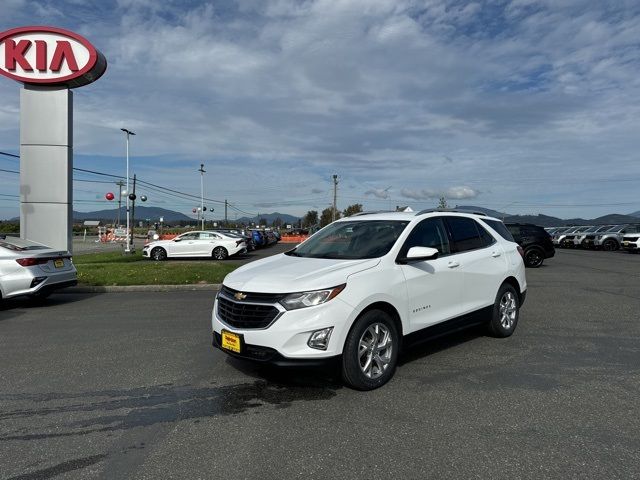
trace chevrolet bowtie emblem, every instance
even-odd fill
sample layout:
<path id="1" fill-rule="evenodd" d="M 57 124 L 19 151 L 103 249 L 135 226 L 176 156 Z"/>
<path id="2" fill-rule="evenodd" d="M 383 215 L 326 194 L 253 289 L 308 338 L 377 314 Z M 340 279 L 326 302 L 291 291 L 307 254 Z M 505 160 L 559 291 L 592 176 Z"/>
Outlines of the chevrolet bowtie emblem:
<path id="1" fill-rule="evenodd" d="M 243 300 L 247 298 L 247 295 L 241 292 L 238 292 L 234 294 L 234 298 L 238 300 Z"/>

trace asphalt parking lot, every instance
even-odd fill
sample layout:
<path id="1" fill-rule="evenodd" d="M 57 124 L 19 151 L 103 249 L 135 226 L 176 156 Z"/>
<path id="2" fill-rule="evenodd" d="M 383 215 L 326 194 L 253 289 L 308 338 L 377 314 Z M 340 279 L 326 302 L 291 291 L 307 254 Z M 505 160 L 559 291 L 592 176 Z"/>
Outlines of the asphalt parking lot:
<path id="1" fill-rule="evenodd" d="M 151 479 L 184 478 L 196 479 L 463 478 L 493 479 L 540 478 L 640 479 L 640 255 L 604 252 L 560 251 L 541 268 L 528 270 L 529 292 L 515 335 L 501 341 L 471 330 L 426 344 L 407 353 L 393 380 L 383 388 L 365 394 L 344 388 L 332 372 L 264 369 L 236 361 L 211 348 L 209 320 L 214 292 L 57 294 L 41 305 L 22 300 L 7 301 L 0 309 L 0 479 L 101 478 Z"/>

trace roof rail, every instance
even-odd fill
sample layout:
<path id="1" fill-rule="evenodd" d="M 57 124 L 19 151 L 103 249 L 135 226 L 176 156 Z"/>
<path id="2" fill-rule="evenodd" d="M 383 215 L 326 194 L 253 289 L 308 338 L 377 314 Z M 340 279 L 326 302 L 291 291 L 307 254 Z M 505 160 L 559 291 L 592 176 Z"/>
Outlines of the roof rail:
<path id="1" fill-rule="evenodd" d="M 427 213 L 439 212 L 454 213 L 463 213 L 474 214 L 482 216 L 490 216 L 485 212 L 476 211 L 460 209 L 436 208 L 434 209 L 427 209 L 419 211 L 414 215 L 418 216 Z"/>
<path id="2" fill-rule="evenodd" d="M 372 211 L 360 212 L 350 215 L 350 217 L 357 216 L 367 215 L 383 213 L 396 213 L 396 211 L 394 210 L 378 210 L 376 211 Z M 342 217 L 345 218 L 349 218 L 347 217 Z"/>

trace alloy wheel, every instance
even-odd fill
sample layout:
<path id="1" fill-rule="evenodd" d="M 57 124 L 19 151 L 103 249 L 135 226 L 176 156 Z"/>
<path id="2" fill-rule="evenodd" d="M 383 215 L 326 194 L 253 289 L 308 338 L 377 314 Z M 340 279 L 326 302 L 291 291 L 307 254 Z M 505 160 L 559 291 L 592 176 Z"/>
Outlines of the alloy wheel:
<path id="1" fill-rule="evenodd" d="M 359 340 L 358 355 L 358 360 L 361 370 L 366 377 L 373 379 L 379 378 L 386 370 L 389 366 L 392 357 L 393 347 L 392 335 L 388 327 L 381 323 L 376 322 L 369 326 L 363 333 Z"/>
<path id="2" fill-rule="evenodd" d="M 506 291 L 503 295 L 500 301 L 499 311 L 500 317 L 500 323 L 504 329 L 511 329 L 515 323 L 517 312 L 517 304 L 515 296 L 511 291 Z"/>

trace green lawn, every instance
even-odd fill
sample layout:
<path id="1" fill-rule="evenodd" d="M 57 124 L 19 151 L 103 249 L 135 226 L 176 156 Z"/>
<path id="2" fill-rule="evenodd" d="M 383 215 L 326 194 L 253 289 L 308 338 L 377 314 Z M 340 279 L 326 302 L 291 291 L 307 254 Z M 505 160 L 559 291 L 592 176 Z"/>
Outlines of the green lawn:
<path id="1" fill-rule="evenodd" d="M 119 285 L 168 285 L 210 283 L 221 283 L 226 274 L 234 270 L 238 266 L 207 259 L 203 260 L 171 261 L 156 262 L 143 258 L 140 252 L 126 255 L 120 252 L 109 252 L 105 253 L 87 254 L 74 256 L 73 260 L 78 272 L 78 278 L 79 284 L 86 285 L 106 286 Z"/>

